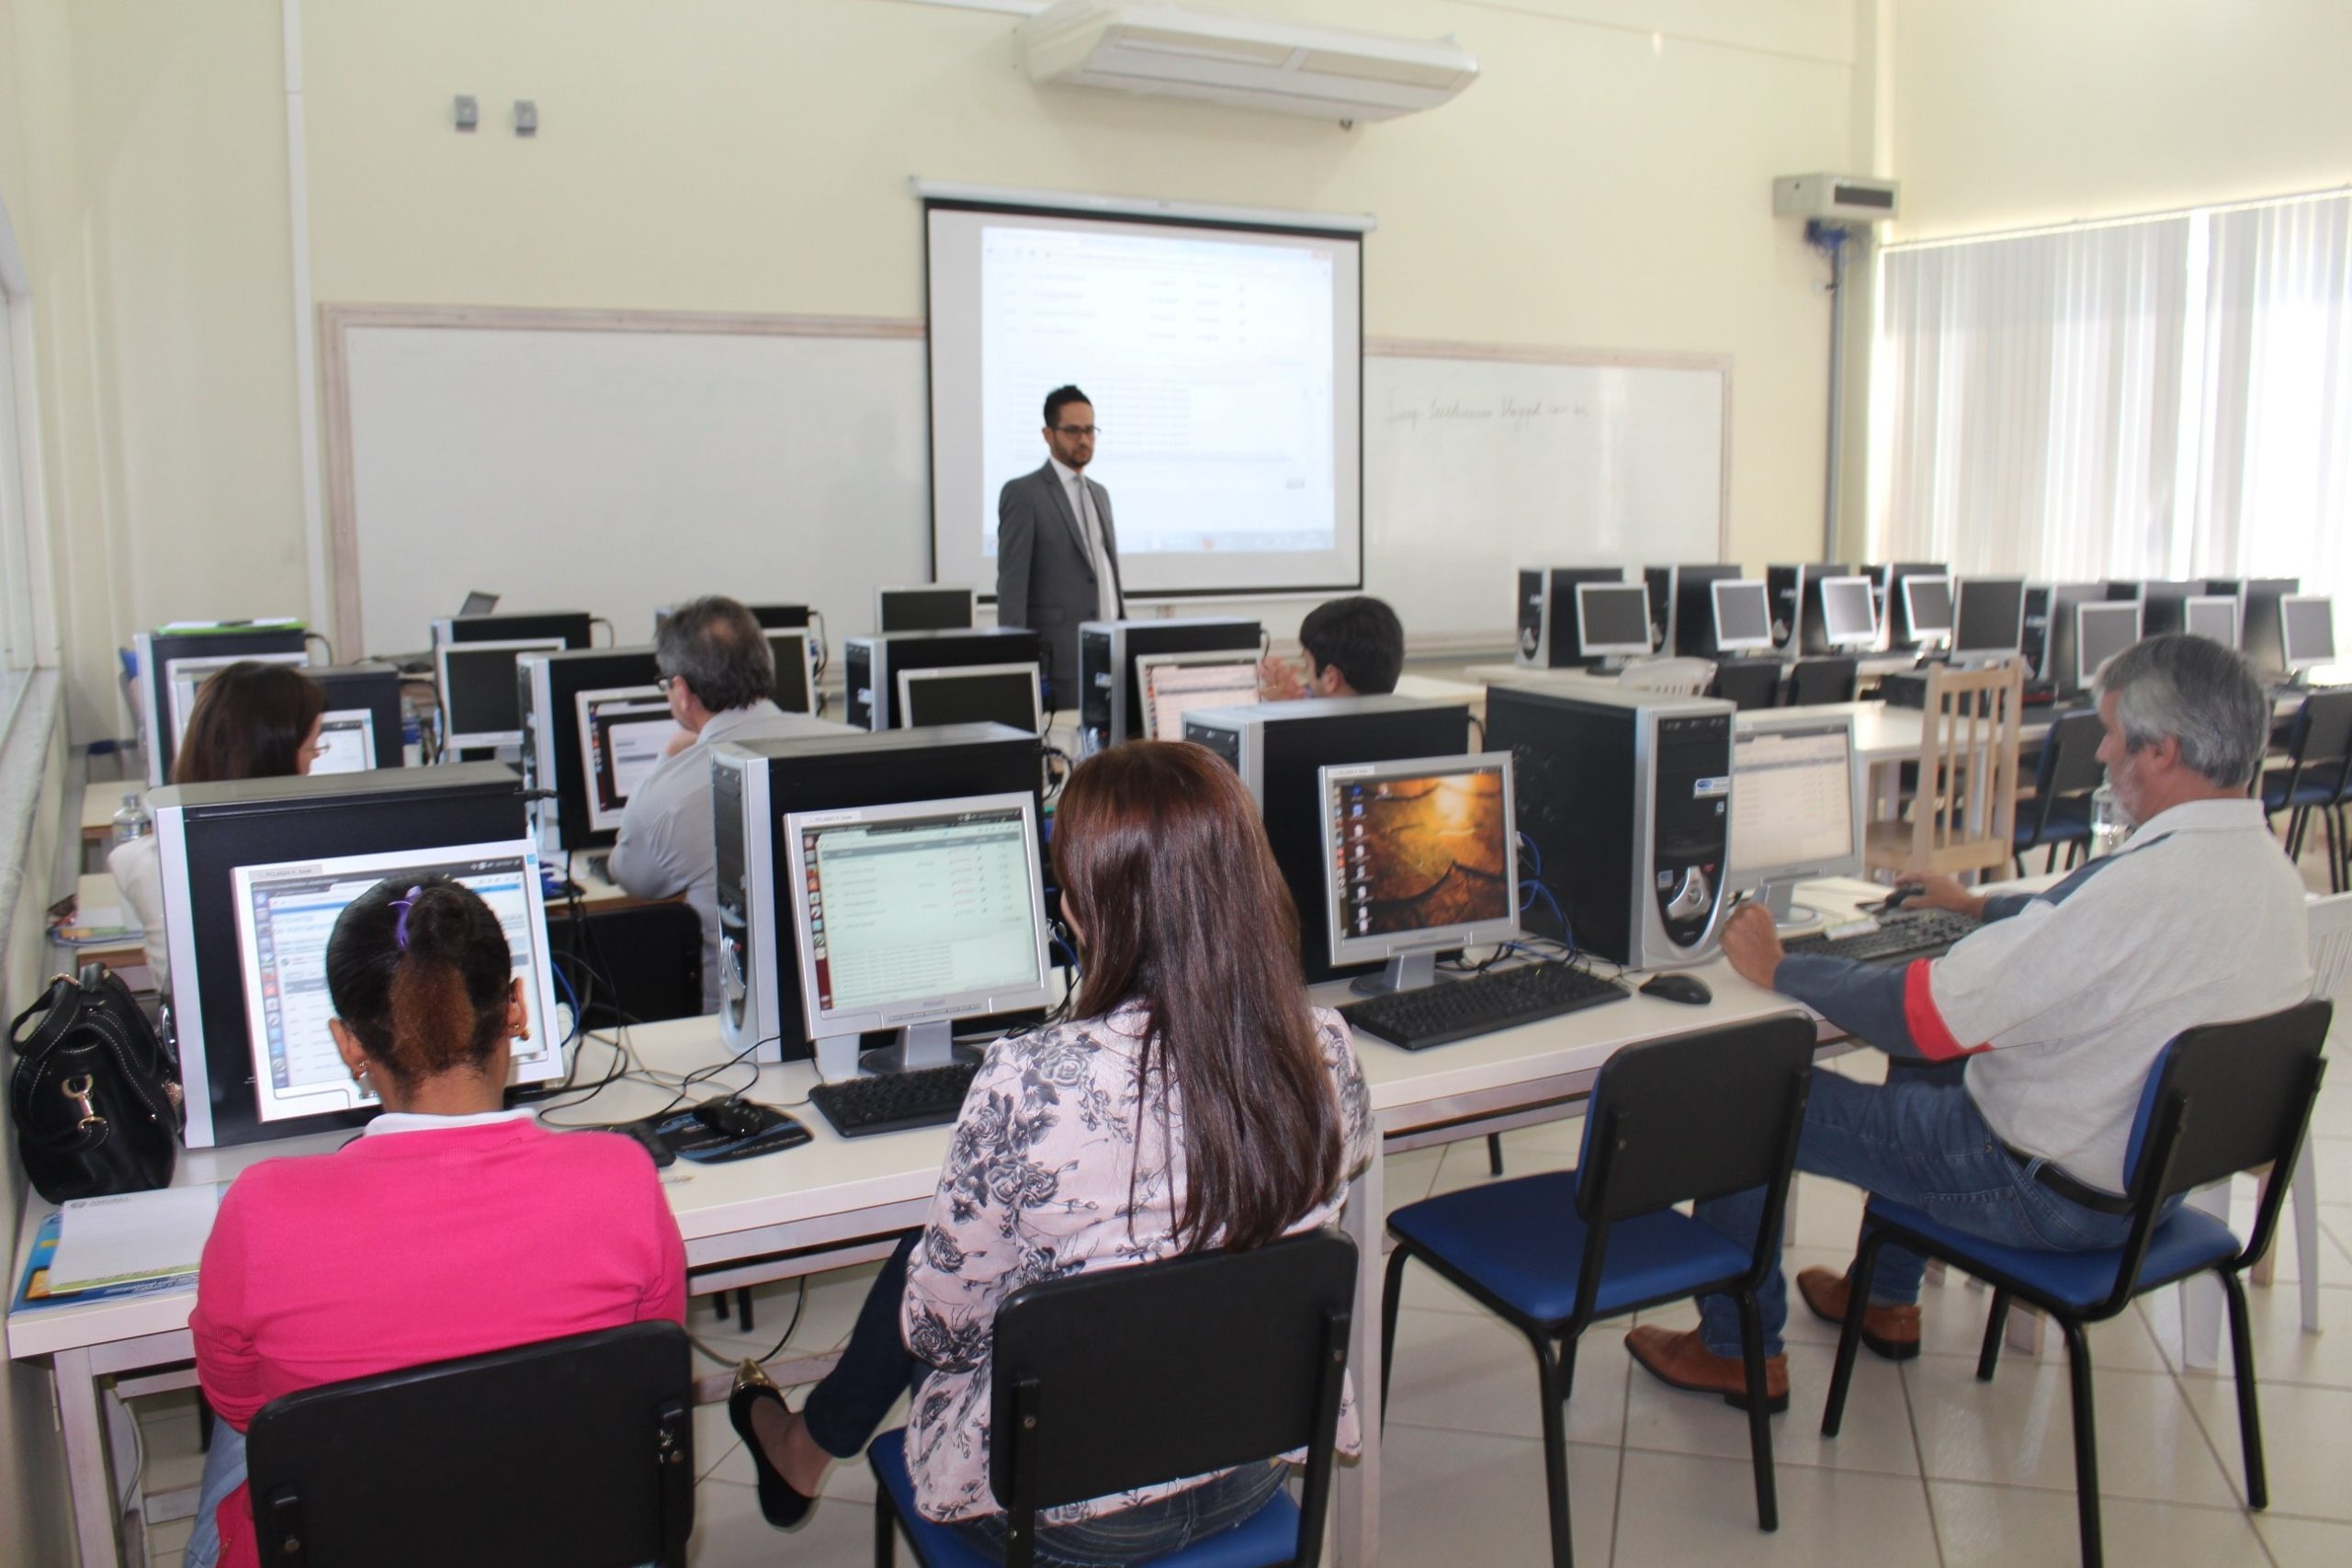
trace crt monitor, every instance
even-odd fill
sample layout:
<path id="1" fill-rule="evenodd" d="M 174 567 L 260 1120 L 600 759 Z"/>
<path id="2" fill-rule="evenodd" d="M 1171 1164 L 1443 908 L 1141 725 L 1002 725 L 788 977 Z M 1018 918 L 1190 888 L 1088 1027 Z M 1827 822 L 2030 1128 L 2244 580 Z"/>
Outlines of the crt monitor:
<path id="1" fill-rule="evenodd" d="M 1960 660 L 2013 658 L 2021 651 L 2026 582 L 2021 579 L 1972 577 L 1960 579 L 1954 603 L 1952 656 Z"/>
<path id="2" fill-rule="evenodd" d="M 793 912 L 808 1037 L 816 1047 L 820 1071 L 829 1081 L 854 1074 L 862 1032 L 899 1031 L 899 1044 L 868 1061 L 868 1067 L 911 1069 L 950 1064 L 954 1021 L 1047 1004 L 1050 980 L 1038 820 L 1034 795 L 1012 793 L 786 814 Z"/>
<path id="3" fill-rule="evenodd" d="M 567 645 L 559 637 L 536 637 L 470 642 L 440 642 L 434 649 L 436 681 L 441 694 L 444 726 L 442 747 L 445 751 L 464 748 L 518 747 L 521 743 L 521 710 L 516 682 L 516 655 L 529 650 L 560 650 Z"/>
<path id="4" fill-rule="evenodd" d="M 995 721 L 1035 735 L 1043 725 L 1038 661 L 1030 661 L 901 671 L 898 677 L 898 705 L 893 715 L 899 728 Z"/>
<path id="5" fill-rule="evenodd" d="M 1385 962 L 1383 971 L 1356 979 L 1352 988 L 1369 993 L 1426 987 L 1435 982 L 1434 962 L 1439 952 L 1512 940 L 1520 933 L 1516 822 L 1510 755 L 1499 753 L 1327 765 L 1318 770 L 1328 924 L 1333 965 Z"/>
<path id="6" fill-rule="evenodd" d="M 1900 578 L 1900 586 L 1909 639 L 1913 645 L 1945 644 L 1951 635 L 1953 627 L 1953 580 L 1947 576 L 1917 574 Z"/>
<path id="7" fill-rule="evenodd" d="M 815 710 L 810 630 L 806 627 L 763 630 L 771 649 L 774 665 L 774 700 L 778 707 L 787 713 L 812 714 Z"/>
<path id="8" fill-rule="evenodd" d="M 2331 599 L 2325 595 L 2287 595 L 2279 599 L 2282 649 L 2286 671 L 2295 672 L 2336 662 Z"/>
<path id="9" fill-rule="evenodd" d="M 2208 594 L 2188 597 L 2184 604 L 2184 630 L 2191 634 L 2205 637 L 2233 649 L 2239 647 L 2238 600 L 2234 595 Z"/>
<path id="10" fill-rule="evenodd" d="M 1217 650 L 1140 655 L 1134 660 L 1141 701 L 1142 735 L 1145 739 L 1182 739 L 1183 717 L 1191 710 L 1255 705 L 1260 700 L 1258 660 L 1251 654 Z"/>
<path id="11" fill-rule="evenodd" d="M 2077 620 L 2075 639 L 2075 666 L 2070 673 L 2075 692 L 2094 690 L 2098 671 L 2109 660 L 2141 640 L 2143 605 L 2138 601 L 2112 600 L 2082 603 L 2073 606 Z"/>
<path id="12" fill-rule="evenodd" d="M 1576 586 L 1580 658 L 1647 657 L 1653 650 L 1647 582 L 1637 581 L 1630 582 L 1578 582 Z"/>
<path id="13" fill-rule="evenodd" d="M 1762 580 L 1717 580 L 1712 583 L 1716 648 L 1723 652 L 1760 651 L 1774 648 L 1767 585 Z"/>
<path id="14" fill-rule="evenodd" d="M 319 749 L 309 771 L 315 775 L 362 772 L 379 766 L 376 751 L 375 714 L 368 708 L 326 710 L 319 721 Z"/>
<path id="15" fill-rule="evenodd" d="M 1727 878 L 1731 887 L 1758 890 L 1767 908 L 1783 930 L 1818 923 L 1821 912 L 1792 902 L 1792 891 L 1799 881 L 1862 874 L 1861 774 L 1855 764 L 1852 716 L 1789 717 L 1759 713 L 1740 715 L 1735 724 Z"/>
<path id="16" fill-rule="evenodd" d="M 1878 632 L 1877 618 L 1870 578 L 1858 575 L 1824 578 L 1819 585 L 1825 639 L 1832 649 L 1865 649 L 1876 646 Z"/>
<path id="17" fill-rule="evenodd" d="M 875 626 L 879 633 L 966 629 L 975 625 L 976 591 L 970 587 L 934 585 L 877 588 Z"/>
<path id="18" fill-rule="evenodd" d="M 582 690 L 574 694 L 590 832 L 617 830 L 628 799 L 641 782 L 663 761 L 681 731 L 660 686 L 645 685 Z"/>

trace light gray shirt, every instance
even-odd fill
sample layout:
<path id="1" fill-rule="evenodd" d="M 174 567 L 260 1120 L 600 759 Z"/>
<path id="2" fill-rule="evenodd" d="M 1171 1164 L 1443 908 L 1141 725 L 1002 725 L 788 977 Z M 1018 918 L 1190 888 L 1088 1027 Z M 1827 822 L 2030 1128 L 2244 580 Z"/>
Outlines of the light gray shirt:
<path id="1" fill-rule="evenodd" d="M 1098 619 L 1110 620 L 1118 618 L 1119 609 L 1114 577 L 1108 558 L 1100 513 L 1080 472 L 1049 455 L 1049 460 L 1085 536 L 1090 559 L 1098 585 Z"/>
<path id="2" fill-rule="evenodd" d="M 718 923 L 710 750 L 718 741 L 780 735 L 846 733 L 847 726 L 784 712 L 763 698 L 753 705 L 713 716 L 690 747 L 661 761 L 640 783 L 624 808 L 617 840 L 607 861 L 612 880 L 627 892 L 642 898 L 665 898 L 683 893 L 701 922 L 703 932 L 703 1011 L 715 1012 L 718 1008 Z"/>

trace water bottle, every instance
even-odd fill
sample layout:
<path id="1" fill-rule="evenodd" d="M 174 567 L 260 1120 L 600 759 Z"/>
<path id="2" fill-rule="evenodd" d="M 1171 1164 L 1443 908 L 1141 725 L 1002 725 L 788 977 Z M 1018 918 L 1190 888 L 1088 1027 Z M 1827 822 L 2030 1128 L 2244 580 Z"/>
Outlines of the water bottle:
<path id="1" fill-rule="evenodd" d="M 2110 785 L 2102 782 L 2093 793 L 2091 802 L 2089 857 L 2095 859 L 2109 854 L 2121 848 L 2130 836 L 2132 828 Z"/>
<path id="2" fill-rule="evenodd" d="M 151 831 L 152 824 L 140 792 L 124 792 L 121 806 L 112 816 L 112 844 L 119 846 L 143 838 Z"/>
<path id="3" fill-rule="evenodd" d="M 422 710 L 413 696 L 403 693 L 400 702 L 403 766 L 415 767 L 422 765 L 424 759 L 424 739 Z"/>

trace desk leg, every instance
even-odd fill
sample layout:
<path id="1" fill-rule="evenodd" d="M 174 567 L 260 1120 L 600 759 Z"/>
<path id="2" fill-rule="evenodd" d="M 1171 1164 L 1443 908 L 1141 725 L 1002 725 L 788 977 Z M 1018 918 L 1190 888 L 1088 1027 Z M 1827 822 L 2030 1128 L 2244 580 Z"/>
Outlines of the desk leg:
<path id="1" fill-rule="evenodd" d="M 68 1464 L 70 1494 L 81 1568 L 121 1568 L 121 1551 L 118 1533 L 104 1411 L 88 1348 L 60 1351 L 52 1358 L 63 1442 Z"/>
<path id="2" fill-rule="evenodd" d="M 1336 1568 L 1375 1568 L 1379 1555 L 1379 1507 L 1381 1485 L 1381 1408 L 1380 1323 L 1385 1213 L 1382 1152 L 1377 1145 L 1363 1174 L 1351 1180 L 1340 1223 L 1359 1249 L 1359 1283 L 1350 1346 L 1351 1383 L 1363 1438 L 1360 1459 L 1338 1466 L 1336 1549 L 1330 1558 Z"/>

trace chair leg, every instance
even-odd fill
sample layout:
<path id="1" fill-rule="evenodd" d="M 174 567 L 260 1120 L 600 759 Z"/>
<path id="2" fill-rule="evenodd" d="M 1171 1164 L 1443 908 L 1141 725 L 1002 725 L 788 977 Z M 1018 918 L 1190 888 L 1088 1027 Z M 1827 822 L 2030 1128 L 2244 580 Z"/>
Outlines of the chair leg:
<path id="1" fill-rule="evenodd" d="M 1986 1326 L 1976 1371 L 1977 1381 L 1990 1382 L 1995 1377 L 2010 1305 L 2010 1297 L 2007 1292 L 1996 1289 L 1988 1314 Z"/>
<path id="2" fill-rule="evenodd" d="M 1491 1177 L 1499 1178 L 1505 1174 L 1503 1152 L 1499 1134 L 1489 1134 L 1487 1138 L 1490 1172 Z"/>
<path id="3" fill-rule="evenodd" d="M 875 1504 L 875 1568 L 894 1568 L 898 1520 L 888 1491 L 877 1487 Z"/>
<path id="4" fill-rule="evenodd" d="M 1824 1437 L 1835 1438 L 1838 1435 L 1854 1363 L 1860 1342 L 1862 1325 L 1880 1247 L 1887 1232 L 1880 1230 L 1866 1233 L 1849 1273 L 1848 1310 L 1841 1329 L 1830 1389 L 1826 1403 L 1822 1428 Z"/>
<path id="5" fill-rule="evenodd" d="M 738 1289 L 736 1295 L 736 1311 L 739 1321 L 738 1331 L 748 1334 L 753 1330 L 752 1295 L 749 1287 Z"/>
<path id="6" fill-rule="evenodd" d="M 1753 1293 L 1743 1292 L 1736 1296 L 1740 1320 L 1743 1360 L 1747 1392 L 1749 1435 L 1759 1530 L 1776 1532 L 1778 1525 L 1777 1499 L 1770 1420 L 1770 1403 L 1760 1328 L 1760 1314 Z"/>
<path id="7" fill-rule="evenodd" d="M 2233 1270 L 2225 1268 L 2218 1269 L 2229 1305 L 2237 1399 L 2245 1464 L 2247 1499 L 2252 1508 L 2262 1509 L 2267 1506 L 2267 1476 L 2262 1448 L 2253 1348 L 2247 1305 L 2242 1285 Z"/>
<path id="8" fill-rule="evenodd" d="M 2318 1201 L 2313 1139 L 2305 1137 L 2291 1180 L 2290 1194 L 2297 1247 L 2302 1327 L 2307 1334 L 2320 1332 L 2320 1272 L 2322 1247 L 2319 1235 Z"/>
<path id="9" fill-rule="evenodd" d="M 2219 1365 L 2223 1312 L 2222 1292 L 2211 1279 L 2199 1273 L 2180 1280 L 2177 1289 L 2181 1315 L 2181 1354 L 2183 1365 L 2193 1370 L 2210 1370 Z M 2231 1207 L 2232 1179 L 2223 1179 L 2189 1192 L 2185 1203 L 2227 1224 Z"/>
<path id="10" fill-rule="evenodd" d="M 1573 1551 L 1566 1468 L 1566 1406 L 1572 1386 L 1576 1343 L 1572 1338 L 1555 1350 L 1549 1339 L 1532 1337 L 1538 1364 L 1553 1568 L 1573 1568 Z"/>
<path id="11" fill-rule="evenodd" d="M 1391 1254 L 1385 1275 L 1382 1307 L 1381 1418 L 1384 1427 L 1393 1384 L 1393 1362 L 1404 1269 L 1410 1255 L 1408 1248 L 1399 1244 Z"/>
<path id="12" fill-rule="evenodd" d="M 2070 1317 L 2057 1319 L 2067 1342 L 2072 1395 L 2078 1516 L 2084 1568 L 2104 1568 L 2097 1458 L 2096 1427 L 2091 1362 L 2086 1335 L 2081 1323 Z"/>

